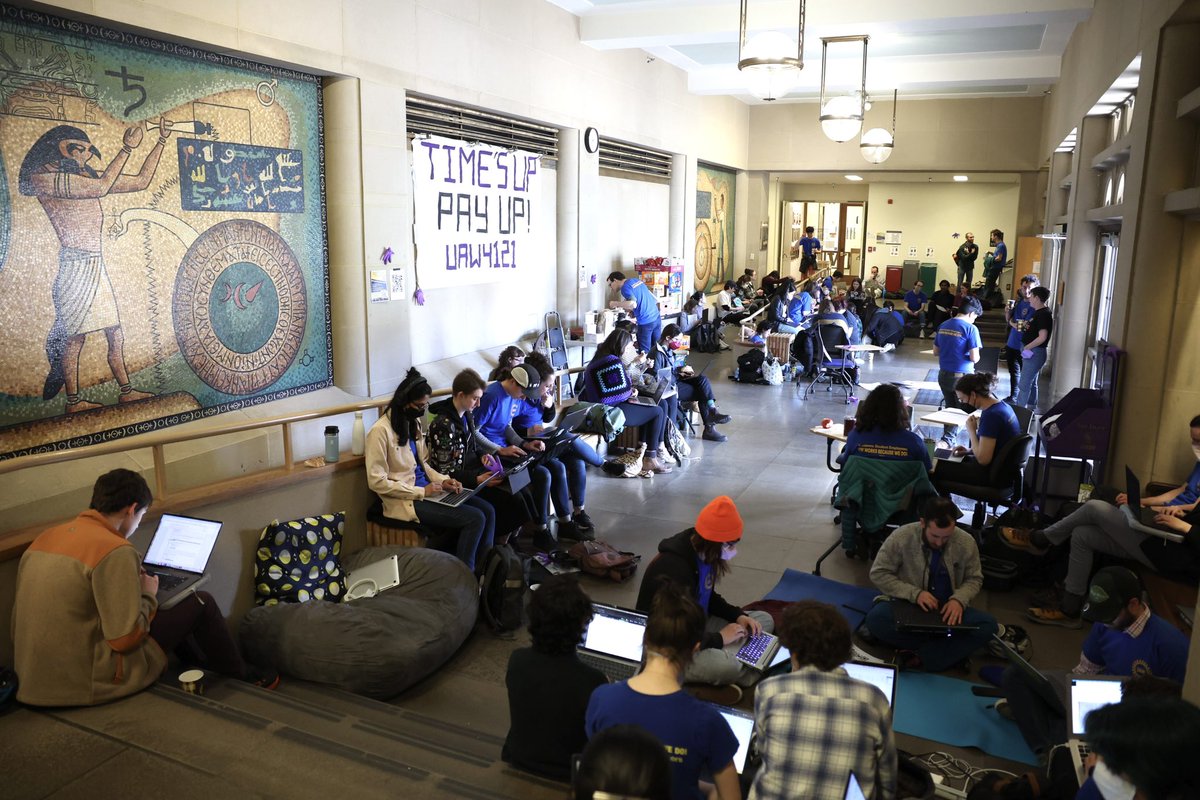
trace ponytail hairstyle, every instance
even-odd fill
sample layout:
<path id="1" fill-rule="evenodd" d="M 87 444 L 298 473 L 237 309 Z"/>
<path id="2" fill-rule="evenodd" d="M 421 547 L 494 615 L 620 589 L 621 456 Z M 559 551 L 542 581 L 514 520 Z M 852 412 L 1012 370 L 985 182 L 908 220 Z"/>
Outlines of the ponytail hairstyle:
<path id="1" fill-rule="evenodd" d="M 668 582 L 655 595 L 647 622 L 644 637 L 644 649 L 652 651 L 671 661 L 682 673 L 690 665 L 696 649 L 705 634 L 706 616 L 697 603 L 676 584 Z"/>
<path id="2" fill-rule="evenodd" d="M 993 397 L 993 391 L 997 383 L 996 375 L 985 372 L 978 372 L 964 375 L 957 380 L 954 386 L 955 390 L 965 395 L 974 394 L 985 397 Z"/>
<path id="3" fill-rule="evenodd" d="M 416 368 L 412 367 L 408 371 L 404 379 L 397 388 L 387 408 L 390 423 L 400 445 L 407 446 L 410 439 L 416 439 L 420 436 L 419 418 L 413 419 L 406 414 L 405 407 L 414 400 L 432 395 L 431 386 Z"/>

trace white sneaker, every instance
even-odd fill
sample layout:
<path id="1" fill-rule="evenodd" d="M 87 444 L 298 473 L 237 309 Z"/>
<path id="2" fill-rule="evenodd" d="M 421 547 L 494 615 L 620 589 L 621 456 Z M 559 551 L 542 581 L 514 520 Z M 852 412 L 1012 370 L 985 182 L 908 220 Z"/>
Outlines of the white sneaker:
<path id="1" fill-rule="evenodd" d="M 886 343 L 883 347 L 881 352 L 885 352 L 884 353 L 893 351 L 895 348 L 895 343 Z"/>
<path id="2" fill-rule="evenodd" d="M 926 333 L 923 327 L 920 331 L 919 338 L 921 339 L 925 339 L 926 337 Z"/>

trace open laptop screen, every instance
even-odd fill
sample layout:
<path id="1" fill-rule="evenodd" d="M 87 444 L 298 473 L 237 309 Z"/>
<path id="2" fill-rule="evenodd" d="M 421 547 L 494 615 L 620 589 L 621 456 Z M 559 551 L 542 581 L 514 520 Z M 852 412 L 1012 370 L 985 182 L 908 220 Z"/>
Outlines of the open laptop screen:
<path id="1" fill-rule="evenodd" d="M 589 650 L 637 662 L 641 662 L 646 620 L 646 616 L 637 612 L 629 611 L 599 604 L 593 604 L 594 616 L 585 633 L 582 646 Z"/>
<path id="2" fill-rule="evenodd" d="M 216 542 L 222 523 L 214 521 L 164 513 L 143 562 L 156 567 L 174 568 L 198 574 L 203 573 Z"/>
<path id="3" fill-rule="evenodd" d="M 1120 702 L 1122 697 L 1122 680 L 1072 677 L 1070 687 L 1070 704 L 1071 728 L 1073 736 L 1082 736 L 1085 732 L 1085 720 L 1087 715 L 1101 706 Z"/>
<path id="4" fill-rule="evenodd" d="M 865 795 L 857 779 L 851 771 L 848 778 L 847 786 L 843 800 L 865 800 Z"/>
<path id="5" fill-rule="evenodd" d="M 754 729 L 754 717 L 749 713 L 713 704 L 729 725 L 738 742 L 738 748 L 733 759 L 736 771 L 742 775 L 745 766 Z"/>
<path id="6" fill-rule="evenodd" d="M 850 677 L 870 684 L 878 688 L 888 700 L 889 706 L 893 706 L 895 698 L 896 668 L 893 664 L 872 664 L 852 661 L 844 664 L 843 667 Z"/>

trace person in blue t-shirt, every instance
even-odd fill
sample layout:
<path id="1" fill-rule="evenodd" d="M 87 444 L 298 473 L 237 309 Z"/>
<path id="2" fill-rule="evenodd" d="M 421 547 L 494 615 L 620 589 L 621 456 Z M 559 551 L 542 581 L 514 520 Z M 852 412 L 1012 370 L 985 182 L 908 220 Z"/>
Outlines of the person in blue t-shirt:
<path id="1" fill-rule="evenodd" d="M 1127 567 L 1105 567 L 1091 580 L 1082 610 L 1083 617 L 1094 624 L 1083 645 L 1079 663 L 1069 674 L 1052 671 L 1044 673 L 1065 698 L 1069 675 L 1109 675 L 1122 677 L 1152 675 L 1182 683 L 1187 667 L 1188 639 L 1170 623 L 1152 614 L 1140 579 Z M 1014 719 L 1027 743 L 1035 753 L 1044 754 L 1053 746 L 1066 740 L 1067 732 L 1066 720 L 1060 708 L 1051 708 L 1021 670 L 1010 667 L 1004 671 L 1001 683 Z"/>
<path id="2" fill-rule="evenodd" d="M 925 338 L 926 306 L 928 302 L 928 297 L 923 291 L 923 282 L 918 280 L 913 283 L 911 290 L 905 296 L 903 309 L 905 324 L 916 322 L 920 331 L 920 338 Z"/>
<path id="3" fill-rule="evenodd" d="M 849 456 L 855 455 L 884 460 L 905 460 L 920 461 L 928 471 L 933 467 L 928 450 L 920 436 L 908 428 L 909 414 L 903 395 L 895 384 L 881 383 L 860 403 L 855 419 L 855 426 L 848 436 L 837 462 L 843 465 Z"/>
<path id="4" fill-rule="evenodd" d="M 1022 363 L 1022 335 L 1034 313 L 1033 307 L 1029 300 L 1029 293 L 1035 287 L 1041 285 L 1037 274 L 1028 274 L 1021 279 L 1017 292 L 1017 298 L 1008 301 L 1005 311 L 1006 322 L 1010 328 L 1002 354 L 1007 365 L 1010 381 L 1009 398 L 1014 397 L 1020 379 Z"/>
<path id="5" fill-rule="evenodd" d="M 973 324 L 983 310 L 977 298 L 969 297 L 955 310 L 956 316 L 939 326 L 935 335 L 933 350 L 939 361 L 938 381 L 943 394 L 944 406 L 948 409 L 958 409 L 958 404 L 954 389 L 957 380 L 964 375 L 974 373 L 975 363 L 979 361 L 982 344 L 979 329 Z M 956 445 L 960 430 L 958 425 L 945 425 L 942 439 L 950 448 Z"/>
<path id="6" fill-rule="evenodd" d="M 813 226 L 809 226 L 805 228 L 805 236 L 800 238 L 797 243 L 798 247 L 802 250 L 800 267 L 803 275 L 806 277 L 808 273 L 814 271 L 816 267 L 816 260 L 815 253 L 821 251 L 821 242 L 815 235 L 815 230 Z"/>
<path id="7" fill-rule="evenodd" d="M 998 229 L 993 229 L 990 233 L 990 244 L 993 248 L 985 257 L 985 266 L 989 257 L 993 262 L 985 269 L 985 298 L 990 296 L 995 290 L 1000 276 L 1004 269 L 1007 262 L 1007 249 L 1004 239 L 1004 232 Z"/>
<path id="8" fill-rule="evenodd" d="M 634 319 L 637 325 L 637 339 L 639 352 L 648 353 L 661 335 L 661 317 L 657 299 L 643 281 L 637 278 L 627 279 L 622 271 L 614 271 L 608 276 L 607 281 L 610 291 L 619 291 L 622 300 L 616 300 L 609 303 L 611 308 L 622 308 L 633 311 Z"/>
<path id="9" fill-rule="evenodd" d="M 890 301 L 886 301 L 880 311 L 873 314 L 867 326 L 866 334 L 873 344 L 883 347 L 885 352 L 894 349 L 896 345 L 902 343 L 905 337 L 903 315 L 894 309 L 894 304 Z"/>
<path id="10" fill-rule="evenodd" d="M 947 482 L 971 484 L 985 486 L 989 481 L 991 463 L 1007 442 L 1021 433 L 1020 426 L 1012 407 L 994 396 L 995 376 L 989 373 L 972 373 L 961 376 L 955 383 L 955 395 L 958 407 L 971 413 L 965 422 L 970 441 L 969 447 L 956 447 L 953 454 L 964 457 L 961 462 L 940 460 L 933 475 L 933 483 L 938 486 Z"/>
<path id="11" fill-rule="evenodd" d="M 714 790 L 720 800 L 740 797 L 739 780 L 733 758 L 739 747 L 737 739 L 719 711 L 710 704 L 700 701 L 682 689 L 683 676 L 705 633 L 706 616 L 697 603 L 674 585 L 657 592 L 647 620 L 643 643 L 644 665 L 640 673 L 625 681 L 597 687 L 592 693 L 586 714 L 585 730 L 589 738 L 606 729 L 623 724 L 637 725 L 657 737 L 667 751 L 672 766 L 672 798 L 700 798 L 710 796 Z M 711 785 L 700 778 L 706 771 L 712 778 Z"/>

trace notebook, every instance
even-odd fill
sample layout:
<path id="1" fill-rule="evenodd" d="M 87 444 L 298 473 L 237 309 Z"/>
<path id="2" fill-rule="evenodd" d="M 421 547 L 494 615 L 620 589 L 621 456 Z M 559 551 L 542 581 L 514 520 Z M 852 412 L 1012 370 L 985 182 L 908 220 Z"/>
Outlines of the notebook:
<path id="1" fill-rule="evenodd" d="M 751 713 L 744 711 L 710 703 L 723 717 L 736 737 L 739 746 L 733 758 L 735 769 L 739 775 L 743 774 L 748 756 L 754 731 L 754 718 Z"/>
<path id="2" fill-rule="evenodd" d="M 1081 739 L 1085 732 L 1085 721 L 1088 714 L 1102 706 L 1120 702 L 1122 697 L 1122 678 L 1110 676 L 1072 676 L 1069 685 L 1069 717 L 1071 728 L 1071 737 L 1067 742 L 1080 786 L 1087 779 L 1086 760 L 1090 750 L 1087 743 Z"/>
<path id="3" fill-rule="evenodd" d="M 1182 543 L 1185 537 L 1179 532 L 1161 525 L 1155 522 L 1156 512 L 1149 508 L 1142 508 L 1141 503 L 1141 488 L 1139 480 L 1128 466 L 1126 466 L 1127 489 L 1128 503 L 1121 508 L 1131 527 L 1140 532 L 1177 543 Z"/>
<path id="4" fill-rule="evenodd" d="M 172 514 L 163 514 L 142 563 L 146 572 L 159 578 L 157 597 L 159 609 L 171 608 L 208 579 L 205 571 L 222 526 L 222 522 Z"/>
<path id="5" fill-rule="evenodd" d="M 761 671 L 767 669 L 773 664 L 778 651 L 781 649 L 778 637 L 766 632 L 762 632 L 748 638 L 736 651 L 735 658 L 750 667 Z"/>
<path id="6" fill-rule="evenodd" d="M 843 667 L 851 678 L 862 681 L 878 688 L 887 699 L 890 708 L 894 708 L 895 703 L 898 666 L 890 664 L 856 661 L 851 661 L 844 664 Z"/>
<path id="7" fill-rule="evenodd" d="M 923 633 L 950 636 L 957 632 L 979 630 L 977 625 L 949 625 L 942 620 L 940 610 L 926 611 L 916 604 L 901 600 L 892 600 L 891 605 L 894 621 L 898 630 L 911 633 Z"/>
<path id="8" fill-rule="evenodd" d="M 603 672 L 610 680 L 617 681 L 624 680 L 636 674 L 641 667 L 643 642 L 647 616 L 636 611 L 595 603 L 593 607 L 593 618 L 584 634 L 583 640 L 577 648 L 577 654 L 581 661 Z"/>
<path id="9" fill-rule="evenodd" d="M 392 555 L 382 560 L 374 562 L 357 568 L 347 576 L 345 601 L 349 602 L 359 599 L 371 597 L 400 584 L 397 555 Z"/>

